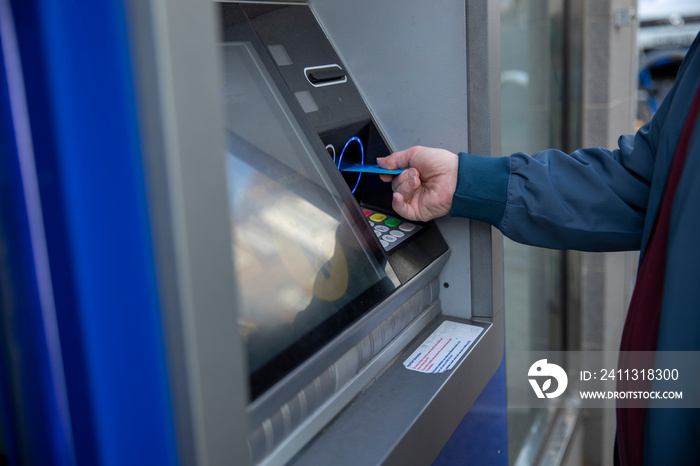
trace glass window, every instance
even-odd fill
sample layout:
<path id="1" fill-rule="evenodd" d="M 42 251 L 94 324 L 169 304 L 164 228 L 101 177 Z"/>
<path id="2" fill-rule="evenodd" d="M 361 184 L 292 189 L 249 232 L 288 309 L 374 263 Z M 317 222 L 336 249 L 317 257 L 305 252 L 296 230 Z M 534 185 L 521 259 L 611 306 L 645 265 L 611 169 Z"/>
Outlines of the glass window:
<path id="1" fill-rule="evenodd" d="M 564 4 L 562 0 L 537 1 L 533 0 L 503 0 L 501 4 L 501 89 L 502 147 L 503 155 L 520 151 L 530 153 L 551 147 L 562 147 L 564 129 L 562 104 L 564 73 L 563 65 L 564 43 L 562 39 Z M 564 252 L 526 246 L 504 239 L 506 332 L 506 359 L 510 351 L 564 350 L 563 296 L 563 280 Z M 508 425 L 509 463 L 514 464 L 542 410 L 508 407 Z M 506 361 L 507 368 L 514 368 Z M 507 380 L 512 379 L 507 373 Z"/>

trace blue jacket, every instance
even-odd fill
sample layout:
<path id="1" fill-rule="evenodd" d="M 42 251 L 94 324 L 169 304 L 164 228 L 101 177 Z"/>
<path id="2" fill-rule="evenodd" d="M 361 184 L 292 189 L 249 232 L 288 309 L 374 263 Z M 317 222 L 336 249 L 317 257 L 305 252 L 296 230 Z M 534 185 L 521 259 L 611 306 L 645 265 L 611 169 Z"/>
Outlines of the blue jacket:
<path id="1" fill-rule="evenodd" d="M 588 148 L 568 154 L 552 149 L 529 155 L 521 153 L 496 158 L 460 153 L 458 184 L 450 215 L 468 217 L 491 223 L 513 240 L 527 244 L 551 248 L 593 251 L 640 250 L 644 252 L 654 220 L 659 209 L 672 159 L 693 98 L 700 84 L 700 34 L 693 43 L 679 72 L 675 85 L 652 120 L 635 134 L 619 137 L 618 149 Z M 700 351 L 700 118 L 695 129 L 672 209 L 665 276 L 665 286 L 657 347 L 659 351 Z M 700 409 L 649 409 L 647 415 L 645 429 L 645 461 L 649 464 L 700 464 Z"/>

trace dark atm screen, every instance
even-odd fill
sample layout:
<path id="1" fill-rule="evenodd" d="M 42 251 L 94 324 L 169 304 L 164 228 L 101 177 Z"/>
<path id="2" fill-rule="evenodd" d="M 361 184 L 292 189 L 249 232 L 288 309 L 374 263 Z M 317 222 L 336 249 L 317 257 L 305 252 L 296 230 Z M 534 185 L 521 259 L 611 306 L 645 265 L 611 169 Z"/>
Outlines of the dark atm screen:
<path id="1" fill-rule="evenodd" d="M 320 140 L 313 142 L 286 100 L 283 91 L 265 66 L 264 59 L 250 40 L 222 44 L 227 156 L 233 251 L 240 301 L 239 306 L 240 328 L 247 347 L 252 397 L 256 397 L 282 378 L 392 291 L 398 284 L 387 276 L 385 258 L 367 229 L 358 228 L 365 220 L 352 199 L 350 191 L 333 165 Z"/>

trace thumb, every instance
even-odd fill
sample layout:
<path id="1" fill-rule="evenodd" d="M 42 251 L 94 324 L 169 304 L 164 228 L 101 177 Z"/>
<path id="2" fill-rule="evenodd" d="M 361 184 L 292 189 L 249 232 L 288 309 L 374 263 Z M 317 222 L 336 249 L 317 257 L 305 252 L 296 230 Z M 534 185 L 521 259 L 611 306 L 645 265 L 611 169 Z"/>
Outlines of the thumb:
<path id="1" fill-rule="evenodd" d="M 398 215 L 408 220 L 417 221 L 418 219 L 414 210 L 413 206 L 407 203 L 404 197 L 401 193 L 395 192 L 394 191 L 392 199 L 392 206 Z"/>

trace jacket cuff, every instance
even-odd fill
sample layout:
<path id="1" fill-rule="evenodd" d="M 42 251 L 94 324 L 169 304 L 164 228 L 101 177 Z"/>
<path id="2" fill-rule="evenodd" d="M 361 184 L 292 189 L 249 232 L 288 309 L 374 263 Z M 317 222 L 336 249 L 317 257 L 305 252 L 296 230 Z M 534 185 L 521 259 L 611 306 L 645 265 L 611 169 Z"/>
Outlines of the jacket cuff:
<path id="1" fill-rule="evenodd" d="M 496 226 L 500 224 L 505 210 L 510 169 L 510 157 L 493 157 L 463 153 L 459 153 L 458 181 L 450 212 L 451 216 L 466 217 L 486 222 Z"/>

